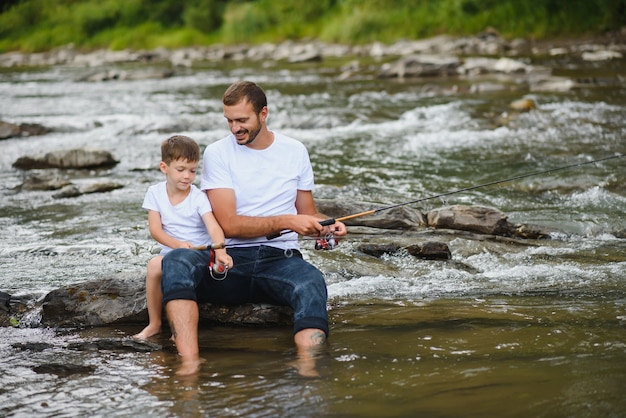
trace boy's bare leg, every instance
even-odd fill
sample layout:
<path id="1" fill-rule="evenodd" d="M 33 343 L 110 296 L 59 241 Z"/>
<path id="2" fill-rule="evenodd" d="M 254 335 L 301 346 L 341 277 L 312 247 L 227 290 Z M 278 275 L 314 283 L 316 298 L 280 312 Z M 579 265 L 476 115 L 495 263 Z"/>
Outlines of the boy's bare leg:
<path id="1" fill-rule="evenodd" d="M 161 281 L 162 272 L 161 263 L 163 256 L 156 256 L 150 260 L 147 266 L 146 283 L 146 291 L 147 307 L 149 318 L 149 323 L 142 331 L 137 334 L 133 335 L 133 339 L 145 339 L 160 333 L 162 324 L 162 304 Z"/>
<path id="2" fill-rule="evenodd" d="M 199 370 L 201 361 L 199 355 L 198 332 L 199 311 L 197 303 L 192 300 L 180 299 L 169 301 L 166 306 L 167 315 L 172 333 L 172 338 L 181 357 L 181 366 L 176 374 L 181 375 L 187 375 L 195 373 Z"/>

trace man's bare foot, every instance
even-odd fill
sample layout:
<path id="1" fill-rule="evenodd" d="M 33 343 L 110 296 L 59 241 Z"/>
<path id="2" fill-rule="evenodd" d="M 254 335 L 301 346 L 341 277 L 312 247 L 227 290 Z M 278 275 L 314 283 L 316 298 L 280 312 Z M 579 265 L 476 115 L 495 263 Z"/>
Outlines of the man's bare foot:
<path id="1" fill-rule="evenodd" d="M 132 336 L 133 339 L 139 340 L 143 340 L 158 334 L 161 332 L 161 327 L 156 325 L 149 324 L 149 325 L 145 327 L 142 331 Z"/>
<path id="2" fill-rule="evenodd" d="M 320 375 L 316 368 L 316 362 L 314 358 L 300 357 L 296 360 L 288 364 L 297 371 L 300 376 L 312 378 L 316 377 L 320 377 Z"/>
<path id="3" fill-rule="evenodd" d="M 197 356 L 192 356 L 188 358 L 181 356 L 181 364 L 175 374 L 178 376 L 188 376 L 196 374 L 199 372 L 201 364 L 205 361 Z"/>

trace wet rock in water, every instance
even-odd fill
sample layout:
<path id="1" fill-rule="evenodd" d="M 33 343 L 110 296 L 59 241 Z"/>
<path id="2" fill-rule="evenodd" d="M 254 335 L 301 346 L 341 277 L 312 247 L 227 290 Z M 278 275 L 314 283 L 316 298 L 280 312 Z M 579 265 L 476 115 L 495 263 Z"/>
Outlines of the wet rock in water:
<path id="1" fill-rule="evenodd" d="M 43 126 L 44 125 L 29 123 L 15 124 L 3 121 L 0 121 L 0 139 L 6 139 L 16 137 L 25 137 L 43 135 L 51 131 L 50 129 Z"/>
<path id="2" fill-rule="evenodd" d="M 621 229 L 613 232 L 613 234 L 616 238 L 625 239 L 626 239 L 626 229 Z"/>
<path id="3" fill-rule="evenodd" d="M 523 99 L 516 100 L 510 103 L 509 107 L 513 110 L 517 111 L 524 112 L 536 109 L 536 105 L 534 101 L 530 99 L 525 98 Z"/>
<path id="4" fill-rule="evenodd" d="M 130 276 L 124 275 L 117 278 L 113 278 L 90 281 L 60 288 L 52 291 L 45 296 L 42 303 L 41 326 L 98 326 L 123 322 L 130 322 L 147 321 L 147 313 L 145 307 L 145 283 L 143 275 L 136 275 Z"/>
<path id="5" fill-rule="evenodd" d="M 106 181 L 104 182 L 99 182 L 93 183 L 83 186 L 79 188 L 80 192 L 84 194 L 98 193 L 102 193 L 107 192 L 125 187 L 122 184 L 114 182 Z"/>
<path id="6" fill-rule="evenodd" d="M 418 243 L 403 247 L 397 244 L 363 244 L 358 246 L 357 249 L 362 252 L 369 255 L 380 258 L 385 254 L 393 254 L 404 249 L 411 255 L 418 258 L 432 260 L 446 260 L 451 258 L 451 253 L 447 244 L 438 242 L 427 242 L 422 244 Z"/>
<path id="7" fill-rule="evenodd" d="M 119 274 L 119 276 L 86 282 L 60 288 L 52 291 L 44 297 L 41 308 L 41 325 L 53 327 L 72 326 L 84 327 L 128 323 L 148 323 L 145 296 L 145 272 Z M 291 308 L 264 304 L 248 304 L 229 307 L 202 303 L 199 304 L 200 320 L 206 322 L 249 325 L 285 325 L 293 323 Z"/>
<path id="8" fill-rule="evenodd" d="M 123 185 L 118 183 L 112 182 L 103 182 L 99 183 L 94 183 L 80 187 L 76 185 L 72 184 L 66 186 L 62 188 L 59 192 L 52 195 L 54 199 L 76 197 L 83 195 L 83 194 L 100 193 L 108 192 L 114 190 L 125 187 Z"/>
<path id="9" fill-rule="evenodd" d="M 54 345 L 49 343 L 43 342 L 28 342 L 24 343 L 16 343 L 11 345 L 13 348 L 18 349 L 23 351 L 27 351 L 40 352 L 54 347 Z"/>
<path id="10" fill-rule="evenodd" d="M 16 327 L 20 326 L 20 322 L 19 318 L 24 316 L 27 313 L 33 310 L 33 304 L 28 302 L 35 296 L 27 295 L 17 297 L 5 292 L 0 292 L 0 327 Z"/>
<path id="11" fill-rule="evenodd" d="M 430 55 L 424 54 L 422 55 L 414 55 L 401 58 L 394 63 L 383 65 L 378 75 L 379 78 L 393 78 L 430 77 L 456 75 L 461 62 L 459 58 L 454 56 L 436 55 Z"/>
<path id="12" fill-rule="evenodd" d="M 454 206 L 444 207 L 432 210 L 427 214 L 428 226 L 436 228 L 441 228 L 467 231 L 481 234 L 509 236 L 510 232 L 510 225 L 507 221 L 507 216 L 502 212 L 494 208 L 479 206 L 456 205 Z"/>
<path id="13" fill-rule="evenodd" d="M 602 50 L 598 51 L 587 51 L 582 53 L 582 59 L 586 61 L 590 61 L 595 62 L 600 61 L 604 61 L 616 59 L 621 59 L 622 55 L 620 52 L 612 50 Z"/>
<path id="14" fill-rule="evenodd" d="M 113 69 L 106 70 L 92 73 L 78 79 L 78 81 L 95 82 L 101 82 L 119 80 L 136 80 L 159 79 L 163 79 L 171 77 L 174 75 L 174 71 L 170 69 L 151 69 L 135 71 L 125 71 Z"/>
<path id="15" fill-rule="evenodd" d="M 250 325 L 291 325 L 293 322 L 293 310 L 287 306 L 279 306 L 267 304 L 249 304 L 230 306 L 215 305 L 207 303 L 199 304 L 200 321 L 223 324 Z"/>
<path id="16" fill-rule="evenodd" d="M 137 340 L 130 338 L 100 338 L 102 339 L 97 339 L 74 342 L 67 345 L 68 350 L 69 349 L 80 351 L 101 351 L 99 350 L 116 351 L 145 352 L 160 351 L 163 347 L 159 344 L 154 343 L 146 340 Z"/>
<path id="17" fill-rule="evenodd" d="M 70 181 L 61 177 L 57 174 L 52 174 L 42 175 L 36 174 L 38 175 L 31 175 L 26 178 L 20 187 L 21 189 L 29 191 L 39 191 L 58 190 L 62 188 L 71 184 Z"/>
<path id="18" fill-rule="evenodd" d="M 54 199 L 66 198 L 75 197 L 82 195 L 81 191 L 79 189 L 76 185 L 72 184 L 71 184 L 64 186 L 59 192 L 52 195 Z"/>
<path id="19" fill-rule="evenodd" d="M 511 228 L 511 235 L 519 238 L 530 239 L 545 239 L 550 238 L 550 232 L 546 229 L 541 227 L 528 225 L 524 224 L 519 224 L 521 225 L 516 225 Z"/>
<path id="20" fill-rule="evenodd" d="M 373 256 L 379 258 L 386 254 L 392 254 L 398 252 L 402 246 L 395 244 L 363 244 L 358 246 L 357 245 L 357 250 L 365 254 Z"/>
<path id="21" fill-rule="evenodd" d="M 10 312 L 10 308 L 9 303 L 11 299 L 11 295 L 5 292 L 0 291 L 0 309 L 6 312 Z"/>
<path id="22" fill-rule="evenodd" d="M 72 169 L 110 168 L 119 163 L 112 155 L 109 151 L 98 149 L 77 148 L 79 149 L 52 151 L 40 156 L 23 156 L 19 158 L 13 163 L 13 167 L 24 170 L 53 168 Z"/>
<path id="23" fill-rule="evenodd" d="M 356 217 L 342 222 L 348 226 L 363 226 L 375 228 L 397 230 L 418 229 L 426 225 L 426 221 L 422 213 L 414 209 L 407 206 L 401 206 L 364 216 Z M 331 217 L 338 218 L 354 214 L 377 209 L 378 208 L 370 203 L 358 202 L 341 202 L 332 200 L 320 199 L 316 199 L 316 205 L 319 211 Z"/>
<path id="24" fill-rule="evenodd" d="M 430 260 L 446 260 L 451 259 L 451 252 L 447 244 L 439 242 L 430 241 L 422 244 L 416 244 L 406 247 L 407 251 L 412 255 L 418 258 Z"/>
<path id="25" fill-rule="evenodd" d="M 54 374 L 60 376 L 67 376 L 75 374 L 88 374 L 94 372 L 96 369 L 96 367 L 91 365 L 78 365 L 68 364 L 50 363 L 48 364 L 40 365 L 32 368 L 33 371 L 39 374 Z"/>

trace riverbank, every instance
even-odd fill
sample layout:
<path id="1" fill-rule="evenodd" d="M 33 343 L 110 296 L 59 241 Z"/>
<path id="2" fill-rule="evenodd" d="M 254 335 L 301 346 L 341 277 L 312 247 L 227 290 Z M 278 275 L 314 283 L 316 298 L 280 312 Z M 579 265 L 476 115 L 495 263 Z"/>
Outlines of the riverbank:
<path id="1" fill-rule="evenodd" d="M 281 61 L 290 63 L 319 62 L 330 59 L 355 59 L 364 58 L 381 59 L 418 54 L 436 54 L 520 57 L 573 56 L 588 60 L 621 59 L 626 51 L 626 30 L 601 36 L 547 40 L 517 39 L 507 40 L 491 29 L 473 36 L 465 37 L 455 37 L 446 35 L 416 40 L 399 40 L 390 44 L 376 42 L 362 45 L 330 44 L 315 40 L 305 41 L 289 41 L 275 44 L 267 43 L 259 45 L 218 45 L 180 48 L 176 49 L 160 48 L 148 50 L 106 50 L 82 51 L 70 45 L 45 52 L 34 53 L 8 52 L 0 55 L 0 67 L 10 68 L 21 67 L 66 65 L 90 67 L 96 67 L 134 62 L 170 64 L 175 67 L 190 67 L 198 63 L 209 61 L 240 61 L 244 60 L 265 61 Z"/>

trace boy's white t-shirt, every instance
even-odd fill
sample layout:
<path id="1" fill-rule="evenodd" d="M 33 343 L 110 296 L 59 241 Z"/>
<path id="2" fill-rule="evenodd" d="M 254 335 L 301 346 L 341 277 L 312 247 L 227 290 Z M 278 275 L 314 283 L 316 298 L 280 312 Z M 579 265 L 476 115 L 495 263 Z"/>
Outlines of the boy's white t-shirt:
<path id="1" fill-rule="evenodd" d="M 233 189 L 235 193 L 237 214 L 248 216 L 271 216 L 297 213 L 295 202 L 298 190 L 314 191 L 314 177 L 307 149 L 301 142 L 274 131 L 274 141 L 267 149 L 257 150 L 238 144 L 232 134 L 208 146 L 203 154 L 203 166 L 201 178 L 201 188 L 203 192 L 209 189 L 226 188 Z M 227 243 L 241 246 L 265 244 L 284 249 L 299 249 L 297 234 L 292 232 L 272 240 L 268 240 L 264 237 L 250 239 L 228 238 Z"/>
<path id="2" fill-rule="evenodd" d="M 180 203 L 174 206 L 170 202 L 167 193 L 165 180 L 163 182 L 150 186 L 147 191 L 142 206 L 143 209 L 156 211 L 160 213 L 163 230 L 169 235 L 181 241 L 190 242 L 195 245 L 207 245 L 211 243 L 211 239 L 201 216 L 212 211 L 210 203 L 205 193 L 199 190 L 196 186 L 192 185 L 189 195 Z M 164 255 L 173 249 L 161 244 L 160 244 L 162 249 L 160 254 Z"/>

